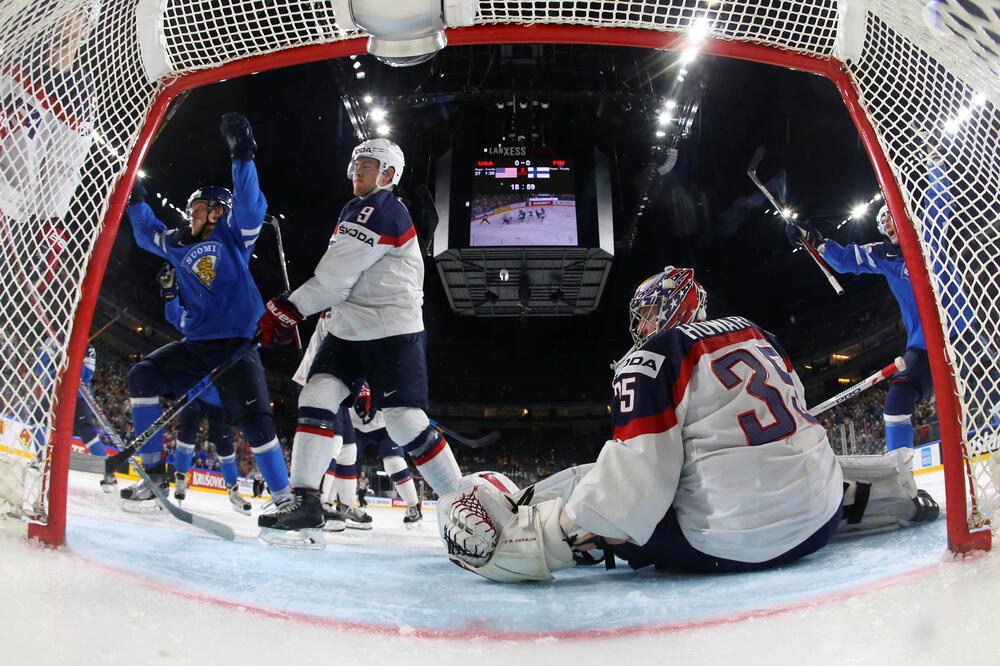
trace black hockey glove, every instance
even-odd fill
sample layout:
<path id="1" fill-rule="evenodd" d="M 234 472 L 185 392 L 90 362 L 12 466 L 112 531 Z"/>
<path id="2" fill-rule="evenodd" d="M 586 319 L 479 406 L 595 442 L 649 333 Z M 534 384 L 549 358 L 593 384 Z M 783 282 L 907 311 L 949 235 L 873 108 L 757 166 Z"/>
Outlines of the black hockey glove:
<path id="1" fill-rule="evenodd" d="M 353 407 L 363 424 L 369 424 L 374 418 L 376 411 L 373 407 L 372 394 L 370 387 L 367 381 L 363 379 L 355 383 L 356 388 Z"/>
<path id="2" fill-rule="evenodd" d="M 811 223 L 803 221 L 804 222 L 786 223 L 785 232 L 788 239 L 793 247 L 797 247 L 802 246 L 802 239 L 805 238 L 814 248 L 823 244 L 825 239 Z"/>
<path id="3" fill-rule="evenodd" d="M 265 348 L 288 344 L 295 340 L 295 330 L 297 326 L 304 318 L 291 301 L 289 301 L 285 293 L 273 298 L 265 304 L 265 311 L 258 321 L 255 339 Z"/>
<path id="4" fill-rule="evenodd" d="M 166 232 L 166 237 L 167 243 L 173 247 L 179 247 L 189 245 L 197 241 L 192 232 L 190 224 L 184 224 L 171 231 Z"/>
<path id="5" fill-rule="evenodd" d="M 136 176 L 127 205 L 131 206 L 132 205 L 144 202 L 147 195 L 147 191 L 139 177 Z"/>
<path id="6" fill-rule="evenodd" d="M 220 130 L 227 143 L 232 159 L 247 160 L 253 160 L 257 146 L 254 139 L 251 126 L 247 118 L 239 113 L 231 112 L 223 115 L 220 124 Z"/>
<path id="7" fill-rule="evenodd" d="M 169 263 L 164 263 L 157 274 L 157 280 L 160 286 L 160 294 L 166 301 L 170 301 L 177 297 L 178 293 L 178 288 L 176 280 L 176 275 L 174 267 Z"/>

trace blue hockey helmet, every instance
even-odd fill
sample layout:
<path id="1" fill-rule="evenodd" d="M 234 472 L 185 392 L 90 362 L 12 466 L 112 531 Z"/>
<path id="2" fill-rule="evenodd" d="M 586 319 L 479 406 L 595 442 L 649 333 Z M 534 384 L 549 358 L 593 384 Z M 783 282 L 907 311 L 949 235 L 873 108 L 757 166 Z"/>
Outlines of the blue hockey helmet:
<path id="1" fill-rule="evenodd" d="M 630 302 L 630 332 L 636 344 L 652 333 L 640 334 L 640 328 L 643 322 L 651 324 L 655 333 L 683 324 L 704 320 L 706 316 L 707 292 L 694 278 L 693 269 L 666 266 L 663 271 L 649 278 L 640 284 Z M 655 312 L 651 307 L 656 306 Z"/>
<path id="2" fill-rule="evenodd" d="M 190 217 L 194 202 L 201 200 L 206 201 L 210 209 L 214 208 L 217 205 L 222 205 L 224 209 L 223 216 L 232 209 L 233 195 L 228 189 L 217 186 L 207 186 L 198 189 L 191 193 L 188 199 L 186 209 L 186 214 Z"/>

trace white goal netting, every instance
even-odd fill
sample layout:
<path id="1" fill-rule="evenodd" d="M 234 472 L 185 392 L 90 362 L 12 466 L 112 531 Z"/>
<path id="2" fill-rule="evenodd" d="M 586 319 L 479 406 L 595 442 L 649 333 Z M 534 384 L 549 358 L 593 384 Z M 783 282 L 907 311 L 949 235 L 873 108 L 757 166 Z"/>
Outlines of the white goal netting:
<path id="1" fill-rule="evenodd" d="M 106 257 L 94 251 L 111 234 L 123 201 L 111 198 L 162 92 L 196 74 L 272 54 L 286 54 L 283 64 L 316 57 L 316 48 L 361 35 L 339 28 L 332 0 L 9 0 L 0 6 L 0 292 L 2 435 L 0 439 L 0 494 L 6 493 L 2 511 L 61 530 L 58 486 L 66 468 L 53 465 L 53 442 L 67 442 L 75 386 L 62 386 L 71 342 L 80 350 L 90 319 L 81 302 L 92 304 L 98 285 L 84 279 L 89 269 L 100 277 Z M 850 0 L 655 0 L 624 2 L 569 0 L 482 0 L 466 39 L 496 40 L 488 26 L 561 27 L 560 40 L 600 42 L 605 30 L 628 29 L 665 36 L 684 34 L 697 22 L 715 45 L 747 44 L 770 63 L 789 55 L 835 66 L 841 62 L 860 104 L 851 115 L 873 127 L 871 153 L 884 158 L 887 199 L 908 212 L 919 240 L 930 285 L 915 279 L 915 289 L 938 312 L 956 395 L 936 398 L 953 404 L 962 435 L 945 442 L 965 456 L 974 509 L 965 531 L 983 524 L 998 503 L 997 472 L 989 455 L 995 448 L 1000 308 L 995 280 L 1000 234 L 997 192 L 1000 84 L 1000 4 L 983 0 Z"/>

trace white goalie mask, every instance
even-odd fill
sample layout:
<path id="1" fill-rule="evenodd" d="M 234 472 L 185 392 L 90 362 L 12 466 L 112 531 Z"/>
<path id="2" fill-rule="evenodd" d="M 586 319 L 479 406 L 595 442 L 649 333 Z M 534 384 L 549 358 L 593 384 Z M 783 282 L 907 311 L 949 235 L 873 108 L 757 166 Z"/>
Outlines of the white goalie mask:
<path id="1" fill-rule="evenodd" d="M 383 187 L 377 185 L 377 189 L 389 189 L 396 185 L 400 182 L 405 164 L 405 159 L 402 149 L 395 143 L 383 138 L 377 138 L 364 141 L 353 149 L 347 168 L 347 179 L 353 179 L 357 159 L 365 157 L 377 160 L 379 164 L 379 177 L 388 173 L 391 167 L 394 171 L 391 182 Z"/>

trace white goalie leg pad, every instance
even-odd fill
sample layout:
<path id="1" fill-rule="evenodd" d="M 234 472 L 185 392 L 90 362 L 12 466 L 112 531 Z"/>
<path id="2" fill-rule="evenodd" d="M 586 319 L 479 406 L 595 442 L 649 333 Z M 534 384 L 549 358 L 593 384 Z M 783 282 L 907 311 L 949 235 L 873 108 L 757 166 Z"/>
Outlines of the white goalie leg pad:
<path id="1" fill-rule="evenodd" d="M 458 491 L 442 498 L 439 504 L 439 512 L 444 513 L 443 536 L 451 559 L 465 568 L 491 580 L 502 582 L 542 581 L 552 579 L 552 573 L 576 565 L 559 520 L 564 504 L 558 497 L 537 504 L 515 506 L 509 496 L 489 484 L 483 484 L 466 491 Z"/>
<path id="2" fill-rule="evenodd" d="M 913 451 L 909 448 L 901 448 L 883 455 L 871 456 L 837 456 L 847 486 L 843 500 L 844 516 L 837 533 L 846 533 L 888 529 L 911 524 L 918 511 L 918 506 L 915 502 L 919 492 L 911 469 Z"/>
<path id="3" fill-rule="evenodd" d="M 531 486 L 533 494 L 532 504 L 538 503 L 558 497 L 565 503 L 585 475 L 594 467 L 594 462 L 565 469 L 546 478 Z M 515 495 L 515 499 L 519 499 L 527 489 Z"/>

